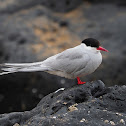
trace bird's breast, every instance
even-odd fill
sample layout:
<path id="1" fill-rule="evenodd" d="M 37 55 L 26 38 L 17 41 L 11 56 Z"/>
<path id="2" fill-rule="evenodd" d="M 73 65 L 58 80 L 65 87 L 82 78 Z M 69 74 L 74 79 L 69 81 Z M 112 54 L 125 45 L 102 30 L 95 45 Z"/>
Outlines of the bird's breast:
<path id="1" fill-rule="evenodd" d="M 81 70 L 80 70 L 76 76 L 83 77 L 81 76 L 85 76 L 92 73 L 98 68 L 102 61 L 102 58 L 101 53 L 95 53 L 97 54 L 93 54 L 89 55 L 90 58 L 86 66 Z"/>
<path id="2" fill-rule="evenodd" d="M 90 61 L 89 66 L 88 66 L 92 74 L 92 72 L 93 72 L 98 68 L 102 61 L 102 56 L 100 52 L 90 55 Z"/>

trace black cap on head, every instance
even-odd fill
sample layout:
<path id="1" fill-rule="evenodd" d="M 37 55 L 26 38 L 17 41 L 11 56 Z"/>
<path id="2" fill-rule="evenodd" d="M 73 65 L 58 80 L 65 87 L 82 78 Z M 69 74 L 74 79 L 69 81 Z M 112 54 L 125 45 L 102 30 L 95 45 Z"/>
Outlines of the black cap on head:
<path id="1" fill-rule="evenodd" d="M 101 45 L 100 44 L 98 40 L 92 38 L 88 38 L 84 40 L 81 42 L 85 44 L 85 45 L 97 48 Z"/>

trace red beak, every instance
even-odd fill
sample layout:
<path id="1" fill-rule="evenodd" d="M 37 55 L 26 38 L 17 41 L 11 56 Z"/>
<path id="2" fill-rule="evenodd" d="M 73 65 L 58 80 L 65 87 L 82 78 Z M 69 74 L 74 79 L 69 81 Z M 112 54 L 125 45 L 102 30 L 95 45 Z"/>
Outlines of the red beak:
<path id="1" fill-rule="evenodd" d="M 98 46 L 100 47 L 96 49 L 99 50 L 100 50 L 108 52 L 109 51 L 104 48 L 100 46 Z"/>

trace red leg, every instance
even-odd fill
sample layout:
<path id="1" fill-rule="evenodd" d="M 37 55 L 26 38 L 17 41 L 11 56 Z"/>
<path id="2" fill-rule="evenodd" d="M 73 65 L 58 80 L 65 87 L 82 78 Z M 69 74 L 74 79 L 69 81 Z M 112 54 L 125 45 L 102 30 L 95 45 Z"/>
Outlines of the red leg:
<path id="1" fill-rule="evenodd" d="M 87 82 L 82 82 L 78 76 L 77 78 L 78 84 L 85 84 Z"/>

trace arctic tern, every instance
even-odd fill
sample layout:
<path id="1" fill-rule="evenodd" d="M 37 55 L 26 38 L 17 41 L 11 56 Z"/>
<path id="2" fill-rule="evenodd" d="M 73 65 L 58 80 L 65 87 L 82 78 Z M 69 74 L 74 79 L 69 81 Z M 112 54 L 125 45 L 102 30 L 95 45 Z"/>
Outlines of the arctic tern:
<path id="1" fill-rule="evenodd" d="M 99 41 L 93 38 L 88 38 L 84 40 L 83 40 L 80 45 L 77 46 L 66 50 L 62 52 L 50 57 L 45 60 L 40 62 L 28 63 L 8 63 L 0 64 L 2 72 L 0 74 L 1 75 L 18 72 L 27 72 L 40 71 L 44 71 L 48 73 L 56 75 L 70 79 L 74 79 L 77 78 L 78 84 L 83 84 L 87 82 L 82 82 L 80 79 L 80 77 L 85 76 L 92 73 L 93 72 L 98 68 L 102 61 L 102 56 L 99 50 L 108 52 L 109 51 L 102 47 L 101 48 Z"/>

